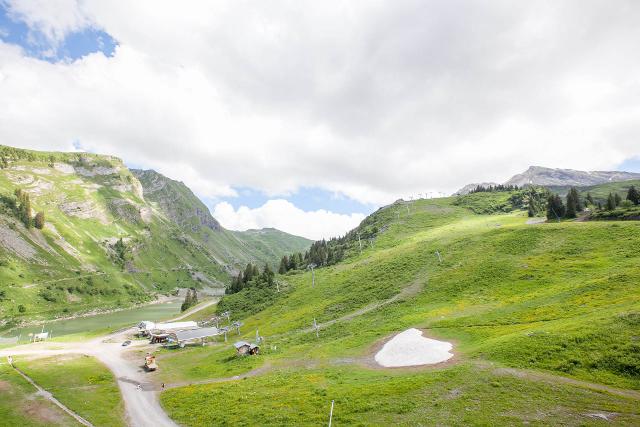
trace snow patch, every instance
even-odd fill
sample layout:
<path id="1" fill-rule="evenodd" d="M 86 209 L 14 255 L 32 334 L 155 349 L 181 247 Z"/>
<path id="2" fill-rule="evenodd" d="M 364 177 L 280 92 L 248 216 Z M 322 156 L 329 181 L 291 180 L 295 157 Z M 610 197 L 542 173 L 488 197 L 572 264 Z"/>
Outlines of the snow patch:
<path id="1" fill-rule="evenodd" d="M 423 337 L 422 331 L 412 328 L 398 334 L 386 343 L 383 347 L 375 356 L 375 361 L 380 365 L 386 367 L 400 367 L 426 365 L 439 363 L 447 360 L 455 355 L 449 351 L 453 348 L 451 343 Z"/>

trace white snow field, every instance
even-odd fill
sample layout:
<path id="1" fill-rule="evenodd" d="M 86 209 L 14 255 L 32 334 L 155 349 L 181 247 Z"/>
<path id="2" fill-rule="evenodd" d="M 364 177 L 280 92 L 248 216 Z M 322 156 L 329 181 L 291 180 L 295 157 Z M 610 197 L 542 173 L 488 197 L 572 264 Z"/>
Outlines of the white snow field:
<path id="1" fill-rule="evenodd" d="M 384 367 L 402 367 L 434 364 L 446 361 L 455 355 L 449 351 L 453 348 L 452 343 L 427 338 L 422 336 L 422 331 L 412 328 L 398 334 L 386 343 L 382 348 L 375 356 L 375 361 L 380 365 Z"/>

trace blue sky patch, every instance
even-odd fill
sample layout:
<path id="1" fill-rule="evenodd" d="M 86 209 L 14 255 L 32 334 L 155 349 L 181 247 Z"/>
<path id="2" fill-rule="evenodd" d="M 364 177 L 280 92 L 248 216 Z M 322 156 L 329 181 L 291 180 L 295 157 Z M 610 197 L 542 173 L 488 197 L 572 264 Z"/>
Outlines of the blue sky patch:
<path id="1" fill-rule="evenodd" d="M 627 159 L 620 164 L 616 169 L 620 171 L 633 172 L 640 172 L 640 156 L 636 157 Z"/>
<path id="2" fill-rule="evenodd" d="M 322 209 L 336 213 L 343 214 L 361 213 L 366 214 L 373 212 L 378 206 L 364 204 L 345 196 L 322 189 L 314 187 L 305 187 L 292 194 L 288 195 L 268 195 L 262 192 L 248 188 L 235 188 L 239 197 L 233 197 L 217 199 L 206 199 L 204 200 L 207 205 L 212 206 L 221 201 L 226 201 L 236 209 L 243 205 L 253 209 L 261 206 L 271 199 L 285 199 L 304 211 L 313 211 Z"/>
<path id="3" fill-rule="evenodd" d="M 101 52 L 107 56 L 113 56 L 117 42 L 106 32 L 93 28 L 86 28 L 81 31 L 68 34 L 60 44 L 56 45 L 37 29 L 31 28 L 23 22 L 9 15 L 8 10 L 0 3 L 0 41 L 20 46 L 28 56 L 48 61 L 53 63 L 63 61 L 73 61 L 95 52 Z"/>

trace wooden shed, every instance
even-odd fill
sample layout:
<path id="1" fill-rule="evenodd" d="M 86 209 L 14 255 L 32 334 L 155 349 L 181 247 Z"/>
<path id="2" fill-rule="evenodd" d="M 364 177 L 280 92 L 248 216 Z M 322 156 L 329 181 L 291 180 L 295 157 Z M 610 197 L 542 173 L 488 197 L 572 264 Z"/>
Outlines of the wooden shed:
<path id="1" fill-rule="evenodd" d="M 245 341 L 240 341 L 233 344 L 236 349 L 236 350 L 239 355 L 255 355 L 259 353 L 259 347 L 258 345 L 249 343 Z"/>

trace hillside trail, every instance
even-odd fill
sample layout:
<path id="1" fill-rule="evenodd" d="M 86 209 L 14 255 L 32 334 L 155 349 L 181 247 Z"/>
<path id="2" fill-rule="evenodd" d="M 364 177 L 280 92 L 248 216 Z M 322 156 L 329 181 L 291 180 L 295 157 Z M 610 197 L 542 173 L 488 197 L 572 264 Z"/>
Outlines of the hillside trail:
<path id="1" fill-rule="evenodd" d="M 341 317 L 317 324 L 317 328 L 324 328 L 339 322 L 348 321 L 395 302 L 405 300 L 418 294 L 424 287 L 426 285 L 427 279 L 421 275 L 399 292 L 399 293 L 388 299 L 372 303 L 352 312 L 342 316 Z M 309 327 L 304 329 L 295 331 L 296 332 L 309 333 L 315 331 L 315 327 Z"/>
<path id="2" fill-rule="evenodd" d="M 18 368 L 9 360 L 9 365 L 20 375 L 35 388 L 38 390 L 37 394 L 43 397 L 51 402 L 57 406 L 73 418 L 79 423 L 89 427 L 94 427 L 91 423 L 69 408 L 63 404 L 57 399 L 51 393 L 47 391 L 39 385 L 31 378 Z"/>
<path id="3" fill-rule="evenodd" d="M 135 427 L 174 427 L 178 426 L 166 414 L 160 405 L 155 385 L 147 377 L 141 361 L 140 365 L 125 357 L 133 348 L 146 346 L 144 342 L 134 341 L 129 347 L 122 347 L 121 342 L 125 340 L 128 335 L 136 331 L 134 327 L 84 342 L 55 342 L 28 344 L 13 348 L 0 349 L 0 357 L 17 356 L 51 356 L 71 354 L 82 354 L 95 357 L 105 365 L 115 376 L 124 402 L 128 425 Z"/>
<path id="4" fill-rule="evenodd" d="M 276 366 L 269 362 L 259 367 L 242 374 L 229 377 L 221 377 L 189 382 L 185 381 L 167 384 L 166 389 L 195 385 L 212 384 L 242 380 L 263 375 L 276 370 L 280 367 L 286 368 L 299 367 L 313 369 L 326 365 L 335 366 L 356 365 L 363 366 L 369 369 L 393 370 L 402 369 L 410 371 L 444 368 L 450 367 L 453 363 L 443 362 L 438 364 L 400 368 L 385 368 L 381 366 L 374 366 L 376 362 L 372 363 L 371 356 L 351 358 L 337 358 L 326 361 L 313 359 L 295 360 L 286 360 Z M 554 374 L 547 372 L 502 366 L 486 360 L 469 360 L 471 364 L 478 369 L 491 371 L 495 376 L 510 376 L 534 382 L 539 382 L 554 385 L 567 385 L 621 397 L 640 401 L 640 391 L 629 389 L 623 389 L 599 383 L 595 383 Z"/>
<path id="5" fill-rule="evenodd" d="M 220 298 L 213 298 L 196 306 L 193 309 L 189 310 L 181 315 L 170 320 L 167 322 L 173 322 L 181 320 L 215 304 L 219 302 Z"/>
<path id="6" fill-rule="evenodd" d="M 259 367 L 242 374 L 237 375 L 229 377 L 223 377 L 211 378 L 203 380 L 195 381 L 183 381 L 169 384 L 165 384 L 165 389 L 175 388 L 194 385 L 200 385 L 218 383 L 240 380 L 252 377 L 260 376 L 265 374 L 273 370 L 274 368 L 271 363 L 267 362 L 265 364 Z"/>
<path id="7" fill-rule="evenodd" d="M 482 360 L 478 360 L 471 362 L 477 367 L 481 369 L 490 369 L 495 375 L 510 376 L 522 379 L 526 379 L 531 381 L 542 382 L 550 384 L 560 384 L 571 385 L 600 392 L 605 392 L 611 394 L 636 400 L 640 400 L 640 391 L 629 389 L 623 389 L 599 383 L 595 383 L 545 372 L 526 369 L 500 366 L 488 361 Z"/>

